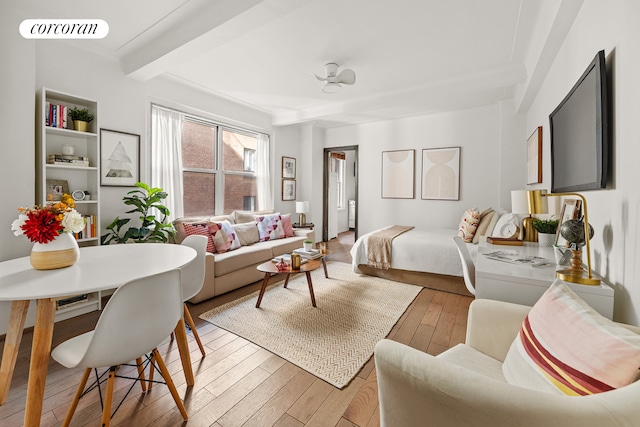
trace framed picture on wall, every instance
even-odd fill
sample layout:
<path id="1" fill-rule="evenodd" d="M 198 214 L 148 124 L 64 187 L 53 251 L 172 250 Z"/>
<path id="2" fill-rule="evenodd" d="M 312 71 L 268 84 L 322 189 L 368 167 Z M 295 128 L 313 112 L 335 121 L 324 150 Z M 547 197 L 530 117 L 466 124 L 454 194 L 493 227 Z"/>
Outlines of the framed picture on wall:
<path id="1" fill-rule="evenodd" d="M 527 140 L 527 184 L 533 184 L 542 183 L 542 126 L 539 126 Z"/>
<path id="2" fill-rule="evenodd" d="M 460 174 L 460 147 L 449 147 L 445 148 L 422 149 L 422 175 L 421 179 L 422 187 L 421 199 L 426 200 L 459 200 Z"/>
<path id="3" fill-rule="evenodd" d="M 296 181 L 291 179 L 282 179 L 282 201 L 291 201 L 296 199 Z"/>
<path id="4" fill-rule="evenodd" d="M 381 198 L 413 199 L 415 195 L 414 185 L 415 177 L 414 167 L 415 163 L 415 150 L 399 150 L 395 151 L 382 151 L 382 171 Z"/>
<path id="5" fill-rule="evenodd" d="M 133 187 L 139 180 L 140 159 L 139 157 L 140 149 L 140 135 L 105 129 L 100 129 L 100 160 L 101 186 L 122 186 Z"/>
<path id="6" fill-rule="evenodd" d="M 296 179 L 296 159 L 291 157 L 287 157 L 283 156 L 282 159 L 282 179 Z"/>

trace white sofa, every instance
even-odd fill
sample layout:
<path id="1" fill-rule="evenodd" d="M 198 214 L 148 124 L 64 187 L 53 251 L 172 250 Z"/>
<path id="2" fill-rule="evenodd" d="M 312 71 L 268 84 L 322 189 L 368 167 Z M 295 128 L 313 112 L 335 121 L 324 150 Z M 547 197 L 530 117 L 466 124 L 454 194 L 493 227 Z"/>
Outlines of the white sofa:
<path id="1" fill-rule="evenodd" d="M 583 427 L 640 426 L 640 381 L 619 389 L 583 397 L 560 396 L 507 384 L 502 373 L 502 363 L 527 314 L 531 307 L 491 300 L 481 299 L 472 302 L 469 312 L 466 343 L 458 345 L 435 357 L 396 342 L 385 340 L 378 343 L 375 350 L 375 363 L 377 374 L 381 426 L 393 427 L 430 426 L 528 426 L 579 426 Z M 640 328 L 627 325 L 622 325 L 639 334 Z"/>
<path id="2" fill-rule="evenodd" d="M 255 282 L 263 278 L 265 274 L 257 270 L 258 265 L 282 254 L 290 253 L 295 249 L 303 247 L 303 241 L 307 238 L 314 240 L 314 231 L 306 230 L 293 230 L 297 236 L 269 241 L 246 244 L 235 250 L 219 254 L 207 253 L 205 264 L 205 280 L 201 291 L 188 301 L 196 303 L 216 296 Z M 234 211 L 231 215 L 213 216 L 187 217 L 176 219 L 173 223 L 177 232 L 176 243 L 180 243 L 185 237 L 184 223 L 196 223 L 217 222 L 226 220 L 235 225 L 240 224 L 249 224 L 255 221 L 252 215 L 274 213 L 270 211 L 252 212 L 244 211 Z"/>

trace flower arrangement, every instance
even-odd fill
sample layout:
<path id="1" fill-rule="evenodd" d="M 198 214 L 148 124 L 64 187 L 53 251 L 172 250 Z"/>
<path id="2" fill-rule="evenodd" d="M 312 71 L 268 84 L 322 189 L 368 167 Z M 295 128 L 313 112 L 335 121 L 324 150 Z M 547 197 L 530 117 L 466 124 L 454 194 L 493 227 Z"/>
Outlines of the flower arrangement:
<path id="1" fill-rule="evenodd" d="M 30 208 L 18 208 L 20 213 L 18 217 L 12 224 L 11 228 L 15 236 L 25 235 L 30 241 L 45 244 L 51 242 L 59 235 L 63 233 L 77 233 L 83 230 L 85 226 L 84 218 L 75 209 L 75 204 L 72 197 L 65 193 L 61 198 L 61 201 L 44 206 L 37 205 Z"/>

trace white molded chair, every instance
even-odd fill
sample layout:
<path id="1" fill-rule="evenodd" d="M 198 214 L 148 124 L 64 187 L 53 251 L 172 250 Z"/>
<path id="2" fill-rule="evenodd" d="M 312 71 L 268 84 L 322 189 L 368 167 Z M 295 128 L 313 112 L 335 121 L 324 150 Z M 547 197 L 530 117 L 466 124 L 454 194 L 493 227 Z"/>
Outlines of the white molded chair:
<path id="1" fill-rule="evenodd" d="M 165 364 L 156 347 L 165 340 L 174 329 L 181 318 L 183 301 L 182 296 L 179 269 L 130 281 L 116 290 L 105 307 L 94 330 L 70 339 L 57 346 L 51 353 L 52 358 L 67 368 L 84 367 L 85 370 L 63 425 L 68 426 L 72 418 L 91 371 L 96 368 L 109 367 L 105 396 L 103 404 L 102 425 L 107 427 L 110 422 L 113 391 L 117 368 L 143 356 L 159 370 L 167 385 L 172 396 L 184 419 L 188 418 L 186 411 Z M 138 365 L 139 377 L 135 380 L 146 381 Z M 105 382 L 98 377 L 97 383 Z"/>
<path id="2" fill-rule="evenodd" d="M 202 289 L 205 276 L 205 261 L 206 255 L 207 237 L 200 235 L 190 235 L 183 240 L 182 245 L 188 246 L 196 250 L 197 254 L 195 259 L 186 266 L 181 269 L 181 276 L 184 312 L 184 318 L 192 332 L 203 357 L 205 356 L 205 351 L 198 334 L 194 322 L 186 304 L 186 301 L 192 298 Z"/>
<path id="3" fill-rule="evenodd" d="M 463 270 L 463 275 L 465 284 L 468 290 L 472 295 L 476 295 L 475 286 L 475 266 L 466 244 L 462 238 L 458 236 L 454 236 L 453 240 L 455 243 L 459 253 L 461 259 Z"/>

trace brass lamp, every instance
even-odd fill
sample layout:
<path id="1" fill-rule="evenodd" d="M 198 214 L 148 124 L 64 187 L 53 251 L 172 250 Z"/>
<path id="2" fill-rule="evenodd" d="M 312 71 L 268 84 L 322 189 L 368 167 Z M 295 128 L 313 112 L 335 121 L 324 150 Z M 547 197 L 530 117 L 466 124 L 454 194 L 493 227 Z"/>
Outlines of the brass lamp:
<path id="1" fill-rule="evenodd" d="M 306 225 L 306 216 L 305 214 L 309 212 L 309 201 L 296 201 L 296 211 L 299 215 L 299 225 Z"/>
<path id="2" fill-rule="evenodd" d="M 559 197 L 568 196 L 581 198 L 582 202 L 584 215 L 583 223 L 584 227 L 584 237 L 587 254 L 587 272 L 582 268 L 582 249 L 576 245 L 576 249 L 572 249 L 572 255 L 571 266 L 566 269 L 556 271 L 557 278 L 568 282 L 580 284 L 598 286 L 601 282 L 601 278 L 592 272 L 591 267 L 590 244 L 590 233 L 588 219 L 588 212 L 586 199 L 580 194 L 568 192 L 566 193 L 549 193 L 545 190 L 531 190 L 527 192 L 528 194 L 528 202 L 530 206 L 537 207 L 545 211 L 540 213 L 546 213 L 546 208 L 547 204 L 546 197 Z"/>
<path id="3" fill-rule="evenodd" d="M 541 198 L 541 204 L 533 204 L 530 202 L 531 198 L 529 196 L 530 191 L 524 190 L 515 190 L 511 192 L 512 213 L 517 214 L 528 214 L 529 216 L 524 218 L 522 222 L 523 238 L 524 241 L 534 242 L 538 242 L 538 234 L 533 225 L 533 219 L 532 214 L 542 214 L 548 211 L 546 200 Z"/>

